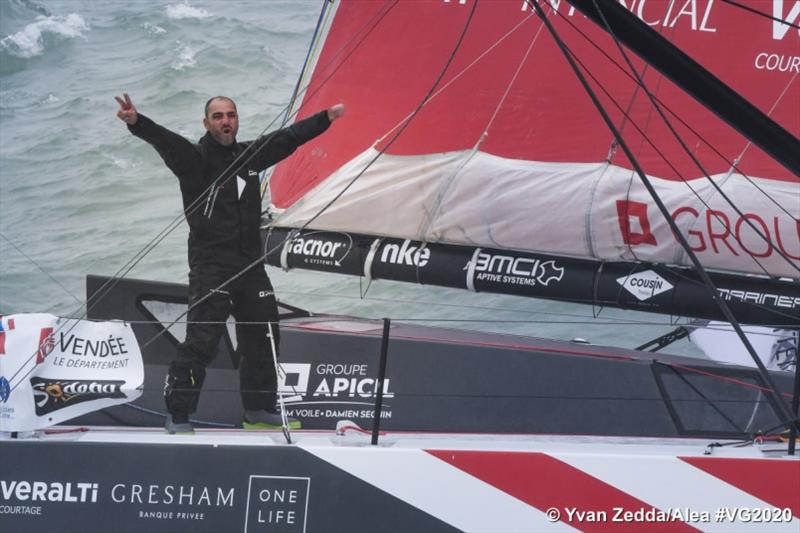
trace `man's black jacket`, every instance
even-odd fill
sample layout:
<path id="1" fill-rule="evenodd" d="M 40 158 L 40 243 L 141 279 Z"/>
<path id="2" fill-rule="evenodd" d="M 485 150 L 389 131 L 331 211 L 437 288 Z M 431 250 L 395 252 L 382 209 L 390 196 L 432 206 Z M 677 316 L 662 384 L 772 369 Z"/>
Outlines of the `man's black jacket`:
<path id="1" fill-rule="evenodd" d="M 239 142 L 224 147 L 207 132 L 196 145 L 139 113 L 136 124 L 127 126 L 131 132 L 152 145 L 179 180 L 185 214 L 190 228 L 188 250 L 190 267 L 210 265 L 240 269 L 262 256 L 259 228 L 261 221 L 261 199 L 258 174 L 293 153 L 297 147 L 325 131 L 330 125 L 327 112 L 323 111 L 288 127 L 247 142 Z M 222 176 L 223 171 L 246 149 L 237 164 Z M 218 179 L 217 184 L 209 195 L 209 187 Z"/>

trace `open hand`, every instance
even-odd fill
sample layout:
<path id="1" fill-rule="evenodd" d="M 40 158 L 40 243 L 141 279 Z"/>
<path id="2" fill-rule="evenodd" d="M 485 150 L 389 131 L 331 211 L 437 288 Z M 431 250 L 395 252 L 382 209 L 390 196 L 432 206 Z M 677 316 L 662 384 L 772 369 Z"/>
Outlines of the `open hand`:
<path id="1" fill-rule="evenodd" d="M 114 96 L 120 107 L 117 113 L 117 117 L 129 125 L 134 125 L 138 120 L 138 114 L 136 109 L 127 93 L 123 93 L 123 97 Z"/>

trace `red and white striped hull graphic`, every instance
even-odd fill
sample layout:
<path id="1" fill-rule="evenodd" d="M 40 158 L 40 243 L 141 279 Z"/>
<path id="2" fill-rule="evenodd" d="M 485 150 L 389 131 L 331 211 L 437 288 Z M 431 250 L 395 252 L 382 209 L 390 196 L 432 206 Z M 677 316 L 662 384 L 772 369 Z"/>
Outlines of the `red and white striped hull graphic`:
<path id="1" fill-rule="evenodd" d="M 627 446 L 599 445 L 596 452 L 571 451 L 500 451 L 496 449 L 384 448 L 303 447 L 309 452 L 343 470 L 462 531 L 487 532 L 583 531 L 800 531 L 800 461 L 786 457 L 768 458 L 759 453 L 728 453 L 723 457 L 668 452 L 663 445 L 654 454 L 644 446 Z"/>

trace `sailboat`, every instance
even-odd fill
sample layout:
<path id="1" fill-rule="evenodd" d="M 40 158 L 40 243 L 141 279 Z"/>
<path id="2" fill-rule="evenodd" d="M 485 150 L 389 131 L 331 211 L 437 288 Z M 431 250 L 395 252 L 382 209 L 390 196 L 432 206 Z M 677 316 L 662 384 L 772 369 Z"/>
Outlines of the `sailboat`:
<path id="1" fill-rule="evenodd" d="M 798 36 L 799 3 L 772 0 L 772 18 L 756 15 L 729 1 L 510 0 L 348 1 L 327 2 L 287 116 L 297 120 L 341 100 L 349 107 L 345 133 L 310 141 L 264 179 L 271 208 L 263 229 L 265 264 L 363 277 L 368 284 L 384 279 L 730 322 L 791 331 L 800 327 L 800 224 Z M 159 427 L 163 408 L 159 385 L 179 339 L 187 288 L 158 282 L 87 277 L 90 318 L 133 321 L 145 362 L 144 395 L 135 402 L 93 413 L 36 440 L 0 440 L 3 456 L 18 459 L 2 473 L 2 510 L 0 520 L 21 531 L 92 512 L 98 520 L 81 528 L 129 530 L 442 531 L 522 531 L 610 529 L 795 530 L 800 522 L 800 464 L 783 434 L 797 416 L 796 372 L 770 371 L 755 353 L 752 367 L 641 350 L 325 315 L 281 304 L 281 394 L 289 415 L 301 419 L 304 430 L 287 435 L 230 430 L 238 419 L 235 330 L 224 340 L 207 379 L 196 422 L 209 428 L 192 437 L 164 437 Z"/>

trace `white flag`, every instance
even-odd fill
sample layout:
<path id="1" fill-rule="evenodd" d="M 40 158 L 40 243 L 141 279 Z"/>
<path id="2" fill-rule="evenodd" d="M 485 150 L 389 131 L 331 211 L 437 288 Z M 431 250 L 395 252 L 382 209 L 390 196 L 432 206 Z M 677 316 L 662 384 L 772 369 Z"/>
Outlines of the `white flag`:
<path id="1" fill-rule="evenodd" d="M 44 428 L 92 411 L 134 400 L 140 396 L 144 375 L 144 368 L 138 343 L 130 325 L 122 322 L 94 322 L 86 320 L 65 319 L 47 314 L 19 314 L 0 317 L 0 431 L 30 431 Z"/>

